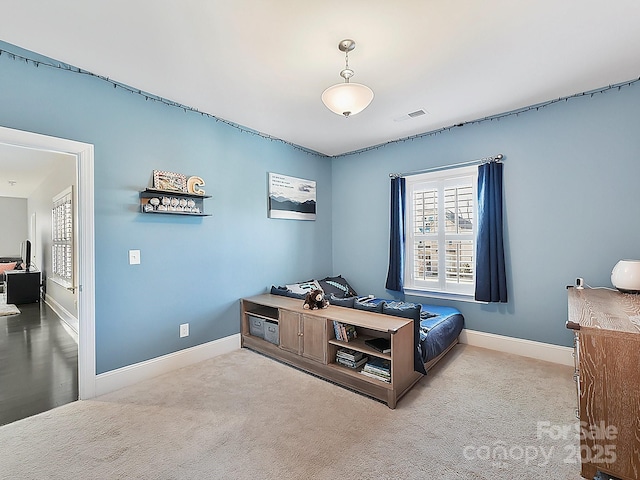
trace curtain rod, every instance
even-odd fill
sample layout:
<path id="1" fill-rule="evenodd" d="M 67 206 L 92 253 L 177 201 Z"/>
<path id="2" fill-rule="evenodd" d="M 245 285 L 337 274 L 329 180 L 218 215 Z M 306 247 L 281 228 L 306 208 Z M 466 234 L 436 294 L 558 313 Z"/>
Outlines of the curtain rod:
<path id="1" fill-rule="evenodd" d="M 391 173 L 388 175 L 392 178 L 395 178 L 432 172 L 445 170 L 454 168 L 474 165 L 489 162 L 496 161 L 500 161 L 504 159 L 504 154 L 499 154 L 474 160 L 450 165 L 445 165 L 416 171 L 401 173 Z"/>

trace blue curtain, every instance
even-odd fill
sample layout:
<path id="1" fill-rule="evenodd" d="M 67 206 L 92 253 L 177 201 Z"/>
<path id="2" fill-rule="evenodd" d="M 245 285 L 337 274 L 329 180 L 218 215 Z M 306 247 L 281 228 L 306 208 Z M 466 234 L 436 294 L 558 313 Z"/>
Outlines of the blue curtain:
<path id="1" fill-rule="evenodd" d="M 405 179 L 401 177 L 391 179 L 391 209 L 389 265 L 385 289 L 402 292 L 403 288 L 404 266 L 405 223 L 404 215 L 405 205 Z"/>
<path id="2" fill-rule="evenodd" d="M 507 292 L 503 240 L 503 213 L 502 209 L 503 201 L 502 197 L 503 185 L 503 164 L 498 162 L 490 162 L 479 166 L 478 175 L 478 230 L 477 241 L 475 297 L 476 301 L 507 303 Z"/>

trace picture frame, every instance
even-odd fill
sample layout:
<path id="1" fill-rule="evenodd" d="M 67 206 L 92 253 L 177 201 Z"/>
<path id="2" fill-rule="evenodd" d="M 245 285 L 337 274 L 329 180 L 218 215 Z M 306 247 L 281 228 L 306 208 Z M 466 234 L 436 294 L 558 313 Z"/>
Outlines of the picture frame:
<path id="1" fill-rule="evenodd" d="M 158 190 L 178 192 L 187 192 L 187 180 L 186 175 L 173 172 L 154 170 L 153 173 L 153 188 Z"/>
<path id="2" fill-rule="evenodd" d="M 306 220 L 316 221 L 316 181 L 304 179 L 269 172 L 268 177 L 268 218 Z"/>

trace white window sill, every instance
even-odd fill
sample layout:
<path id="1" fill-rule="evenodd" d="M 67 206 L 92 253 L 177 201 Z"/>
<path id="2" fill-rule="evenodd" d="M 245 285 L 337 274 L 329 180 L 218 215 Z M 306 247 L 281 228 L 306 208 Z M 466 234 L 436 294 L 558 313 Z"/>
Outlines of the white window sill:
<path id="1" fill-rule="evenodd" d="M 460 301 L 463 302 L 483 304 L 488 304 L 488 302 L 475 301 L 474 295 L 466 294 L 455 293 L 445 292 L 438 292 L 407 288 L 402 289 L 406 295 L 423 297 L 427 297 L 439 299 Z"/>
<path id="2" fill-rule="evenodd" d="M 57 277 L 52 276 L 48 279 L 60 286 L 72 291 L 74 290 L 73 283 L 69 282 Z"/>

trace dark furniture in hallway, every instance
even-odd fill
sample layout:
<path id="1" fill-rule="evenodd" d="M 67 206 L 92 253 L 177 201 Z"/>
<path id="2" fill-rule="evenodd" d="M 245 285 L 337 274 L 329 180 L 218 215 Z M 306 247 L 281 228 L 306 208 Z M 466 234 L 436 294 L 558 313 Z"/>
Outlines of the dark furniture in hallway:
<path id="1" fill-rule="evenodd" d="M 41 272 L 37 271 L 12 270 L 5 272 L 5 286 L 6 300 L 7 304 L 26 304 L 39 302 L 40 298 Z"/>

